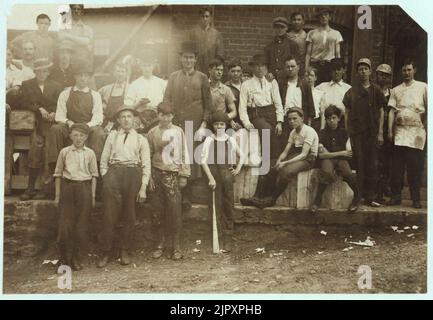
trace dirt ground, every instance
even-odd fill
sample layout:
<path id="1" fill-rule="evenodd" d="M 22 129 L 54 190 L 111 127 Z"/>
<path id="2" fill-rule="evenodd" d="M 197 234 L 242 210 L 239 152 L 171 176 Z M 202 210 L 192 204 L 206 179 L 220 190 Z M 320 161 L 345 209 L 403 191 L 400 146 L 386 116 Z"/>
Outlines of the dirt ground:
<path id="1" fill-rule="evenodd" d="M 234 251 L 229 254 L 212 255 L 209 230 L 204 223 L 194 222 L 194 226 L 185 228 L 183 237 L 184 241 L 184 259 L 177 262 L 164 257 L 155 260 L 150 257 L 151 241 L 143 236 L 137 238 L 136 247 L 132 256 L 134 262 L 128 266 L 122 266 L 115 260 L 104 269 L 95 268 L 97 250 L 92 250 L 84 269 L 72 274 L 72 290 L 60 290 L 57 286 L 57 277 L 55 267 L 50 264 L 43 264 L 44 259 L 56 259 L 54 246 L 38 257 L 28 258 L 5 257 L 4 266 L 4 293 L 274 293 L 425 293 L 427 277 L 427 244 L 425 227 L 399 226 L 400 234 L 389 227 L 372 230 L 365 230 L 358 227 L 349 229 L 324 227 L 301 229 L 297 227 L 284 227 L 257 225 L 242 225 L 237 227 L 234 237 Z M 358 281 L 361 276 L 357 270 L 362 265 L 368 265 L 372 271 L 372 289 L 358 289 Z M 365 247 L 349 244 L 348 241 L 364 241 L 368 235 L 376 244 L 372 247 Z M 146 234 L 145 229 L 139 227 L 137 234 Z M 255 251 L 264 247 L 264 252 Z M 197 244 L 195 240 L 201 240 L 201 244 Z M 196 247 L 201 252 L 193 252 Z"/>

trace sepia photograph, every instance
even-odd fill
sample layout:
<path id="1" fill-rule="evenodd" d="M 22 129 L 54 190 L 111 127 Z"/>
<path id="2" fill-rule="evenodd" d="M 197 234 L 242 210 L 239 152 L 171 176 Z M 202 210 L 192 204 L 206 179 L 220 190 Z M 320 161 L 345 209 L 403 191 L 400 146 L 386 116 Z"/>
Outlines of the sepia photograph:
<path id="1" fill-rule="evenodd" d="M 3 294 L 270 294 L 427 294 L 427 33 L 414 18 L 398 5 L 377 5 L 173 4 L 122 4 L 108 1 L 104 4 L 15 4 L 6 10 L 5 67 L 3 253 Z M 177 308 L 175 315 L 187 311 Z"/>

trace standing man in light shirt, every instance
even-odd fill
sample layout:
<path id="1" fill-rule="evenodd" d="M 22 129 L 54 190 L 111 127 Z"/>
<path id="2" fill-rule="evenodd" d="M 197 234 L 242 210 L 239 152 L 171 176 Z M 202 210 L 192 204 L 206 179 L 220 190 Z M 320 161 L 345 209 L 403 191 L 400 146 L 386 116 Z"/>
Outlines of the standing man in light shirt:
<path id="1" fill-rule="evenodd" d="M 101 248 L 103 253 L 97 265 L 101 269 L 108 264 L 111 251 L 115 245 L 120 249 L 120 265 L 130 265 L 129 249 L 131 248 L 135 226 L 136 214 L 135 208 L 136 202 L 144 202 L 147 196 L 146 191 L 151 174 L 151 165 L 149 144 L 146 138 L 133 129 L 135 109 L 128 106 L 123 106 L 118 109 L 117 117 L 120 129 L 111 131 L 105 144 L 100 164 L 100 171 L 103 178 L 103 214 L 102 231 L 99 237 Z M 121 220 L 123 225 L 119 236 L 119 243 L 114 244 L 116 227 Z"/>
<path id="2" fill-rule="evenodd" d="M 328 105 L 336 105 L 342 112 L 344 116 L 345 113 L 345 107 L 343 103 L 343 99 L 346 93 L 352 86 L 344 82 L 343 78 L 345 70 L 344 64 L 341 59 L 333 59 L 331 62 L 331 74 L 332 80 L 328 82 L 323 82 L 315 87 L 319 90 L 324 91 L 323 99 L 323 103 L 325 110 Z M 340 123 L 340 126 L 343 126 L 345 121 L 344 117 Z M 322 118 L 322 124 L 321 128 L 325 128 L 325 122 Z"/>
<path id="3" fill-rule="evenodd" d="M 282 123 L 284 119 L 283 107 L 280 95 L 278 84 L 276 80 L 269 81 L 264 77 L 268 72 L 266 56 L 259 54 L 254 56 L 251 63 L 254 77 L 244 82 L 241 87 L 239 109 L 239 114 L 243 125 L 247 130 L 258 129 L 260 137 L 260 142 L 263 158 L 264 143 L 268 142 L 262 140 L 264 130 L 270 130 L 270 144 L 269 149 L 270 166 L 276 160 L 280 153 L 279 137 L 282 133 Z M 258 184 L 254 197 L 250 199 L 241 198 L 242 205 L 251 205 L 253 198 L 257 198 L 265 196 L 269 196 L 273 186 L 267 186 L 267 180 L 264 175 L 260 175 Z"/>
<path id="4" fill-rule="evenodd" d="M 72 65 L 82 60 L 86 60 L 90 65 L 93 69 L 93 57 L 94 35 L 93 29 L 91 27 L 84 23 L 82 19 L 84 15 L 84 4 L 69 4 L 72 18 L 72 25 L 70 29 L 59 30 L 58 37 L 59 41 L 71 41 L 73 44 L 74 51 L 72 55 L 71 60 Z"/>
<path id="5" fill-rule="evenodd" d="M 90 65 L 84 62 L 75 65 L 74 70 L 75 83 L 74 87 L 66 88 L 60 95 L 57 104 L 55 119 L 57 123 L 51 127 L 46 138 L 47 152 L 47 156 L 50 172 L 54 171 L 56 159 L 59 153 L 62 148 L 68 145 L 69 129 L 74 123 L 85 123 L 90 127 L 88 142 L 88 146 L 95 152 L 98 162 L 100 159 L 105 140 L 105 133 L 101 126 L 103 121 L 103 110 L 101 97 L 99 93 L 89 88 L 89 83 L 92 73 Z"/>
<path id="6" fill-rule="evenodd" d="M 24 81 L 29 80 L 35 77 L 35 75 L 33 71 L 33 66 L 35 58 L 35 46 L 33 42 L 29 40 L 23 40 L 22 43 L 22 60 L 20 60 L 12 59 L 12 64 L 13 64 L 21 70 L 21 80 Z"/>
<path id="7" fill-rule="evenodd" d="M 341 58 L 340 45 L 343 40 L 342 36 L 340 32 L 331 28 L 329 24 L 331 20 L 331 10 L 328 8 L 323 8 L 319 10 L 318 16 L 320 23 L 319 27 L 308 32 L 306 40 L 307 44 L 305 62 L 305 69 L 307 69 L 311 66 L 316 68 L 318 71 L 318 84 L 330 80 L 330 76 L 331 60 L 335 58 Z"/>
<path id="8" fill-rule="evenodd" d="M 300 74 L 303 75 L 305 70 L 305 62 L 306 48 L 307 44 L 306 42 L 307 34 L 303 28 L 305 24 L 305 19 L 304 15 L 300 12 L 295 12 L 290 15 L 290 21 L 292 29 L 288 33 L 288 38 L 296 43 L 298 47 L 300 58 Z"/>
<path id="9" fill-rule="evenodd" d="M 163 101 L 164 95 L 167 85 L 167 81 L 153 75 L 153 71 L 157 63 L 157 57 L 151 52 L 147 50 L 141 52 L 139 55 L 139 65 L 143 75 L 131 83 L 128 87 L 124 101 L 125 105 L 133 107 L 137 112 L 141 121 L 141 123 L 144 132 L 146 132 L 156 125 L 158 120 L 157 113 L 157 106 Z"/>
<path id="10" fill-rule="evenodd" d="M 18 36 L 12 40 L 11 44 L 13 48 L 14 55 L 21 58 L 23 53 L 22 46 L 23 41 L 27 40 L 32 42 L 35 46 L 35 52 L 34 57 L 35 59 L 46 58 L 51 62 L 53 61 L 55 44 L 54 40 L 50 35 L 48 31 L 51 24 L 51 20 L 48 15 L 44 14 L 39 14 L 36 19 L 36 22 L 38 30 L 26 32 Z"/>
<path id="11" fill-rule="evenodd" d="M 284 111 L 285 119 L 283 127 L 282 143 L 283 141 L 282 150 L 286 146 L 289 135 L 292 129 L 289 125 L 286 118 L 289 110 L 294 107 L 302 108 L 305 118 L 304 122 L 317 130 L 320 123 L 317 126 L 316 113 L 311 88 L 307 81 L 304 80 L 299 77 L 300 66 L 299 62 L 292 56 L 290 56 L 285 59 L 285 67 L 286 81 L 280 91 L 283 92 Z"/>
<path id="12" fill-rule="evenodd" d="M 388 105 L 390 109 L 388 121 L 388 138 L 394 145 L 391 178 L 391 186 L 392 198 L 388 204 L 391 205 L 397 205 L 401 204 L 401 192 L 403 187 L 404 177 L 404 172 L 406 168 L 410 193 L 414 208 L 421 208 L 420 197 L 421 179 L 423 174 L 426 142 L 427 135 L 426 131 L 427 111 L 427 84 L 414 79 L 416 72 L 416 65 L 413 60 L 407 59 L 402 66 L 403 83 L 392 89 Z"/>

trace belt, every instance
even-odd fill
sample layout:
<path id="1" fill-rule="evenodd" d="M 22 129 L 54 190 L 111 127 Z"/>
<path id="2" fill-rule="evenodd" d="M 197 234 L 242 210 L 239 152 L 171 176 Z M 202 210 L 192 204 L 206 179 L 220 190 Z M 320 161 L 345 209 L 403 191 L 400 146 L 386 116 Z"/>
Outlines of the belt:
<path id="1" fill-rule="evenodd" d="M 138 164 L 128 164 L 112 163 L 114 164 L 109 164 L 109 168 L 115 168 L 119 167 L 126 168 L 138 168 L 141 166 Z"/>
<path id="2" fill-rule="evenodd" d="M 274 107 L 274 104 L 269 104 L 271 105 L 261 106 L 251 107 L 247 107 L 247 110 L 264 109 L 267 108 Z"/>
<path id="3" fill-rule="evenodd" d="M 91 182 L 93 180 L 89 179 L 91 180 L 72 180 L 65 178 L 63 178 L 63 182 L 64 181 L 68 183 L 75 184 L 86 184 Z"/>

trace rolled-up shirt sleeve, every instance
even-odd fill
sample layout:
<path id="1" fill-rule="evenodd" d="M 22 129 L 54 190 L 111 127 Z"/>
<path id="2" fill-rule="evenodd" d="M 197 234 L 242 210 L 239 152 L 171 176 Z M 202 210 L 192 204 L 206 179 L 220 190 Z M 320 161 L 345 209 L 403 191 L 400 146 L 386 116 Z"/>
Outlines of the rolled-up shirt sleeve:
<path id="1" fill-rule="evenodd" d="M 278 84 L 276 80 L 272 80 L 272 99 L 274 103 L 276 110 L 277 123 L 278 122 L 283 122 L 284 120 L 284 112 L 281 98 L 280 96 Z"/>
<path id="2" fill-rule="evenodd" d="M 239 116 L 244 126 L 250 125 L 251 123 L 249 119 L 247 111 L 248 93 L 248 88 L 246 83 L 245 83 L 241 85 L 239 101 Z"/>
<path id="3" fill-rule="evenodd" d="M 108 169 L 108 165 L 111 153 L 112 146 L 114 137 L 116 133 L 115 131 L 112 131 L 108 136 L 104 145 L 103 151 L 101 155 L 100 164 L 100 170 L 101 176 L 103 176 L 107 173 Z"/>
<path id="4" fill-rule="evenodd" d="M 91 91 L 91 93 L 93 97 L 93 103 L 92 116 L 91 120 L 86 124 L 90 127 L 99 126 L 97 125 L 102 125 L 103 121 L 103 110 L 102 101 L 101 97 L 99 93 L 95 91 Z"/>
<path id="5" fill-rule="evenodd" d="M 67 119 L 67 110 L 66 103 L 69 97 L 70 91 L 72 89 L 67 89 L 69 90 L 64 90 L 59 96 L 57 103 L 56 113 L 55 116 L 55 121 L 61 123 L 66 123 Z"/>
<path id="6" fill-rule="evenodd" d="M 140 155 L 142 171 L 142 187 L 147 187 L 150 178 L 151 172 L 151 166 L 150 149 L 148 141 L 146 138 L 140 135 Z"/>
<path id="7" fill-rule="evenodd" d="M 58 159 L 57 157 L 56 167 L 53 176 L 61 178 L 63 175 L 64 168 L 65 154 L 65 149 L 62 149 L 59 154 Z"/>

